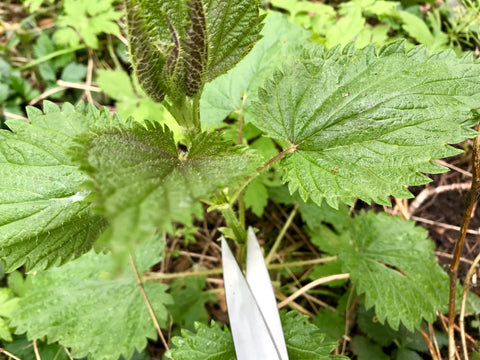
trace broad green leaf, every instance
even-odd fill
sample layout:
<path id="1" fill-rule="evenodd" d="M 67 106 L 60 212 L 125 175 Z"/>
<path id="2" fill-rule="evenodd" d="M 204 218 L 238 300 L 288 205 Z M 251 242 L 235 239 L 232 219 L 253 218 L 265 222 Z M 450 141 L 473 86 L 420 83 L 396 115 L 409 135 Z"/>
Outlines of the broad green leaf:
<path id="1" fill-rule="evenodd" d="M 0 288 L 0 340 L 12 341 L 12 337 L 11 335 L 13 331 L 10 328 L 7 319 L 11 317 L 15 311 L 19 311 L 18 304 L 18 298 L 13 297 L 11 289 L 5 288 Z"/>
<path id="2" fill-rule="evenodd" d="M 72 161 L 67 153 L 68 147 L 74 144 L 73 137 L 87 131 L 89 125 L 93 123 L 99 114 L 90 109 L 90 114 L 78 112 L 68 103 L 61 110 L 51 103 L 45 102 L 43 115 L 39 109 L 27 108 L 31 123 L 21 120 L 11 120 L 6 123 L 12 131 L 0 130 L 0 218 L 0 256 L 4 261 L 5 271 L 11 271 L 26 263 L 28 271 L 61 264 L 88 251 L 97 237 L 103 230 L 105 223 L 102 218 L 91 214 L 89 203 L 81 201 L 89 194 L 79 188 L 86 178 Z"/>
<path id="3" fill-rule="evenodd" d="M 352 350 L 357 357 L 358 360 L 368 360 L 372 359 L 381 360 L 388 360 L 389 358 L 382 350 L 380 345 L 376 344 L 366 337 L 357 335 L 352 340 Z"/>
<path id="4" fill-rule="evenodd" d="M 244 194 L 244 199 L 246 208 L 251 208 L 252 212 L 259 217 L 261 217 L 263 213 L 264 209 L 268 203 L 268 191 L 265 185 L 258 179 L 254 179 L 247 187 Z"/>
<path id="5" fill-rule="evenodd" d="M 312 242 L 328 253 L 338 256 L 338 260 L 342 265 L 342 271 L 350 273 L 351 279 L 356 285 L 357 292 L 365 295 L 365 305 L 368 309 L 374 306 L 377 317 L 382 324 L 386 321 L 394 329 L 398 329 L 400 322 L 411 331 L 419 326 L 423 319 L 433 323 L 436 317 L 436 311 L 444 309 L 448 300 L 448 277 L 435 260 L 433 252 L 434 244 L 428 239 L 426 230 L 417 226 L 411 221 L 404 221 L 397 217 L 391 217 L 385 213 L 376 214 L 371 211 L 357 216 L 350 221 L 348 226 L 343 232 L 338 232 L 327 226 L 318 227 L 312 237 Z"/>
<path id="6" fill-rule="evenodd" d="M 258 89 L 266 79 L 270 78 L 279 65 L 299 54 L 305 46 L 309 45 L 308 38 L 312 35 L 300 27 L 289 22 L 284 15 L 275 12 L 266 16 L 265 25 L 261 33 L 262 37 L 248 55 L 234 68 L 205 86 L 201 100 L 201 112 L 202 124 L 206 126 L 218 126 L 232 111 L 243 112 L 245 120 L 249 122 L 252 115 L 250 110 L 252 102 L 258 98 Z"/>
<path id="7" fill-rule="evenodd" d="M 257 157 L 242 147 L 230 147 L 229 143 L 222 141 L 219 133 L 201 133 L 196 136 L 188 152 L 178 151 L 171 130 L 156 123 L 148 123 L 144 126 L 137 123 L 123 124 L 119 122 L 110 129 L 92 134 L 82 140 L 77 156 L 84 165 L 84 169 L 91 179 L 91 189 L 98 193 L 97 199 L 98 211 L 111 221 L 113 228 L 108 238 L 115 242 L 114 246 L 122 247 L 127 243 L 139 242 L 151 236 L 157 227 L 170 230 L 172 221 L 178 221 L 186 224 L 191 223 L 191 214 L 201 214 L 200 198 L 212 195 L 214 191 L 229 185 L 233 185 L 245 176 L 253 173 L 258 165 Z"/>
<path id="8" fill-rule="evenodd" d="M 185 95 L 194 96 L 202 89 L 204 84 L 232 68 L 251 48 L 257 39 L 261 28 L 261 19 L 258 12 L 258 0 L 189 0 L 170 0 L 164 1 L 146 0 L 140 3 L 133 0 L 125 0 L 131 57 L 140 83 L 147 94 L 157 101 L 162 101 L 165 94 L 177 103 L 182 103 Z"/>
<path id="9" fill-rule="evenodd" d="M 212 294 L 204 291 L 206 283 L 206 277 L 197 276 L 178 279 L 171 283 L 169 292 L 173 298 L 173 305 L 168 308 L 173 318 L 173 322 L 178 326 L 189 329 L 194 327 L 194 322 L 207 322 L 209 318 L 204 304 L 208 301 L 214 301 L 218 299 Z"/>
<path id="10" fill-rule="evenodd" d="M 345 331 L 345 318 L 341 315 L 339 311 L 335 311 L 328 308 L 324 308 L 317 313 L 312 319 L 312 323 L 318 327 L 319 331 L 326 334 L 325 341 L 336 341 L 341 340 L 343 336 Z"/>
<path id="11" fill-rule="evenodd" d="M 306 53 L 301 60 L 279 72 L 265 86 L 256 105 L 254 124 L 272 138 L 289 141 L 294 152 L 285 156 L 281 163 L 291 192 L 298 190 L 303 199 L 310 198 L 319 205 L 324 198 L 334 208 L 341 202 L 352 203 L 355 196 L 367 202 L 374 201 L 381 204 L 390 204 L 389 195 L 402 198 L 412 197 L 406 186 L 423 184 L 431 180 L 421 173 L 438 173 L 447 170 L 431 160 L 460 153 L 446 144 L 460 142 L 477 134 L 469 128 L 476 123 L 478 112 L 474 111 L 480 102 L 480 62 L 469 53 L 459 58 L 452 52 L 439 53 L 429 57 L 425 47 L 416 47 L 405 53 L 404 42 L 399 41 L 386 46 L 377 52 L 372 45 L 357 52 L 351 44 L 342 49 L 337 47 L 325 53 L 322 47 Z"/>
<path id="12" fill-rule="evenodd" d="M 3 345 L 4 349 L 8 351 L 12 354 L 23 360 L 36 360 L 39 358 L 35 355 L 35 351 L 33 346 L 32 341 L 30 341 L 24 336 L 14 336 L 12 342 L 4 343 Z M 41 359 L 69 360 L 69 356 L 63 347 L 57 344 L 47 344 L 41 341 L 37 341 L 37 348 Z"/>
<path id="13" fill-rule="evenodd" d="M 210 327 L 197 321 L 195 324 L 195 334 L 187 330 L 182 330 L 181 337 L 173 337 L 172 342 L 176 347 L 167 352 L 165 356 L 170 359 L 181 360 L 234 360 L 236 359 L 232 336 L 228 329 L 221 329 L 217 323 L 212 322 Z"/>
<path id="14" fill-rule="evenodd" d="M 325 337 L 315 325 L 307 322 L 308 317 L 292 311 L 286 313 L 282 311 L 281 315 L 282 325 L 287 345 L 288 354 L 290 360 L 320 360 L 349 359 L 340 355 L 330 355 L 330 353 L 338 347 L 338 343 L 334 342 L 324 342 Z"/>
<path id="15" fill-rule="evenodd" d="M 196 323 L 196 333 L 184 330 L 181 337 L 174 337 L 171 342 L 177 347 L 167 352 L 166 356 L 171 359 L 180 360 L 232 360 L 236 359 L 233 341 L 230 331 L 227 329 L 222 330 L 217 323 L 212 323 L 211 327 L 200 323 Z M 281 319 L 287 346 L 288 354 L 290 360 L 320 360 L 349 359 L 343 356 L 329 354 L 339 345 L 336 343 L 324 343 L 324 336 L 315 325 L 307 323 L 307 316 L 300 315 L 292 311 L 287 313 L 281 311 Z"/>
<path id="16" fill-rule="evenodd" d="M 116 360 L 122 355 L 129 360 L 135 349 L 142 351 L 147 343 L 147 338 L 156 339 L 156 331 L 130 264 L 127 260 L 121 275 L 117 271 L 117 263 L 111 254 L 96 254 L 92 251 L 65 265 L 29 276 L 31 282 L 25 295 L 20 298 L 19 306 L 22 310 L 15 313 L 11 321 L 17 333 L 27 332 L 29 340 L 47 337 L 48 342 L 58 341 L 61 345 L 71 348 L 72 357 L 81 358 L 86 356 L 90 359 Z M 153 265 L 160 261 L 160 255 L 165 243 L 156 235 L 149 241 L 138 247 L 132 258 L 139 274 L 147 270 Z M 162 283 L 143 283 L 146 294 L 160 324 L 166 324 L 168 314 L 165 305 L 172 303 L 171 297 L 165 293 L 167 286 Z"/>

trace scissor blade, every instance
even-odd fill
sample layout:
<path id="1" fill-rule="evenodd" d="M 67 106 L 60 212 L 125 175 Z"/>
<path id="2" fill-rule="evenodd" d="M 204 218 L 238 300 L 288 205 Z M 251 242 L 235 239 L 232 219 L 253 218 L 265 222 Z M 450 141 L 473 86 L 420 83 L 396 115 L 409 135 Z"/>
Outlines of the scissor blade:
<path id="1" fill-rule="evenodd" d="M 284 336 L 280 318 L 275 297 L 271 283 L 270 277 L 257 239 L 251 227 L 248 228 L 247 246 L 246 280 L 255 298 L 257 304 L 264 318 L 275 343 L 276 348 L 280 355 L 280 360 L 288 360 L 288 355 Z"/>
<path id="2" fill-rule="evenodd" d="M 274 341 L 250 288 L 236 260 L 222 235 L 222 257 L 225 292 L 229 319 L 237 357 L 237 360 L 250 360 L 254 359 L 277 360 L 282 360 L 276 348 Z"/>

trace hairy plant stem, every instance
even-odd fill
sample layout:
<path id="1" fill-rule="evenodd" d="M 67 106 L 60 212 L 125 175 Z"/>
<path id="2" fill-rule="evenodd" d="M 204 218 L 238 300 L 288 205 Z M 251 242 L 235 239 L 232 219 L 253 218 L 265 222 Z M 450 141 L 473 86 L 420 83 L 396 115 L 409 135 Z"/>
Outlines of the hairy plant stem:
<path id="1" fill-rule="evenodd" d="M 449 307 L 448 318 L 449 360 L 455 360 L 455 340 L 454 336 L 455 316 L 456 283 L 458 276 L 458 269 L 468 227 L 471 218 L 476 208 L 477 202 L 480 192 L 480 140 L 478 136 L 474 140 L 472 160 L 473 164 L 472 177 L 472 182 L 471 187 L 467 194 L 466 203 L 462 221 L 452 260 L 449 271 L 450 281 Z"/>
<path id="2" fill-rule="evenodd" d="M 196 94 L 193 98 L 187 98 L 182 101 L 178 103 L 174 101 L 170 102 L 164 100 L 162 104 L 170 113 L 174 118 L 178 124 L 182 127 L 182 131 L 187 143 L 187 147 L 189 146 L 192 138 L 196 135 L 201 132 L 200 111 L 200 94 Z"/>
<path id="3" fill-rule="evenodd" d="M 247 234 L 244 227 L 237 216 L 236 216 L 235 212 L 232 207 L 230 203 L 226 203 L 216 207 L 222 214 L 226 222 L 228 227 L 232 230 L 234 237 L 235 241 L 239 246 L 245 244 Z"/>
<path id="4" fill-rule="evenodd" d="M 258 168 L 256 173 L 247 177 L 243 183 L 237 188 L 230 198 L 229 203 L 232 204 L 236 202 L 236 201 L 247 185 L 264 171 L 271 165 L 276 162 L 282 159 L 286 155 L 295 151 L 297 146 L 292 143 L 288 148 L 279 153 L 272 158 L 267 161 L 261 166 Z"/>
<path id="5" fill-rule="evenodd" d="M 142 282 L 148 281 L 169 280 L 186 277 L 201 276 L 205 276 L 218 275 L 223 273 L 222 268 L 217 268 L 213 269 L 194 271 L 190 271 L 175 273 L 162 273 L 148 272 L 144 273 L 141 277 Z M 311 266 L 329 262 L 337 260 L 337 256 L 332 256 L 328 257 L 306 260 L 297 261 L 285 263 L 273 264 L 266 265 L 268 269 L 271 270 L 283 269 L 288 268 L 304 266 Z"/>

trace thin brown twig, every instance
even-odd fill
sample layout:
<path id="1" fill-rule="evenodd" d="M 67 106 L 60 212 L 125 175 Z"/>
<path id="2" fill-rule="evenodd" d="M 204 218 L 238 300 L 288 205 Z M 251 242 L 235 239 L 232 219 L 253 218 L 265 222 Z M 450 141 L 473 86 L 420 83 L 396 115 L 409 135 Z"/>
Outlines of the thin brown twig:
<path id="1" fill-rule="evenodd" d="M 65 88 L 63 87 L 54 87 L 56 88 L 52 88 L 44 92 L 32 100 L 27 104 L 31 106 L 45 99 L 58 92 L 65 90 Z"/>
<path id="2" fill-rule="evenodd" d="M 451 254 L 446 253 L 438 251 L 436 251 L 433 253 L 437 256 L 443 257 L 451 259 L 453 259 L 453 255 Z M 470 260 L 463 257 L 461 257 L 460 260 L 461 261 L 463 262 L 471 265 L 474 262 Z"/>
<path id="3" fill-rule="evenodd" d="M 288 306 L 295 310 L 296 310 L 310 317 L 312 317 L 315 315 L 297 303 L 293 301 L 292 301 L 288 303 Z M 275 293 L 276 297 L 283 301 L 285 301 L 287 298 L 288 297 L 279 291 L 275 291 Z"/>
<path id="4" fill-rule="evenodd" d="M 62 80 L 57 80 L 56 84 L 61 87 L 66 88 L 70 88 L 77 89 L 85 91 L 87 90 L 91 92 L 102 92 L 102 89 L 98 87 L 90 85 L 83 83 L 77 83 L 69 82 Z"/>
<path id="5" fill-rule="evenodd" d="M 70 360 L 74 360 L 70 353 L 70 352 L 64 345 L 63 349 L 67 355 Z"/>
<path id="6" fill-rule="evenodd" d="M 420 331 L 423 338 L 428 348 L 433 360 L 440 360 L 430 339 L 428 334 L 425 332 L 423 328 L 420 328 Z"/>
<path id="7" fill-rule="evenodd" d="M 428 187 L 422 190 L 409 205 L 408 214 L 413 215 L 424 202 L 431 196 L 445 192 L 452 191 L 465 191 L 469 190 L 471 186 L 471 182 L 464 183 L 456 183 L 434 187 Z"/>
<path id="8" fill-rule="evenodd" d="M 38 348 L 37 344 L 37 340 L 35 338 L 33 341 L 33 347 L 36 360 L 41 360 L 41 358 Z"/>
<path id="9" fill-rule="evenodd" d="M 0 348 L 0 353 L 2 353 L 6 355 L 15 360 L 23 360 L 21 359 L 7 351 L 2 348 Z"/>
<path id="10" fill-rule="evenodd" d="M 198 276 L 204 276 L 219 275 L 223 273 L 222 268 L 215 268 L 213 269 L 192 271 L 188 271 L 175 273 L 149 272 L 145 272 L 142 276 L 143 281 L 160 280 L 169 280 L 178 278 Z M 270 270 L 279 269 L 283 269 L 291 267 L 310 266 L 316 265 L 336 260 L 338 258 L 335 256 L 328 257 L 320 258 L 316 259 L 304 260 L 275 264 L 268 264 L 266 268 Z"/>
<path id="11" fill-rule="evenodd" d="M 448 326 L 447 321 L 448 323 L 448 317 L 443 314 L 444 313 L 438 312 L 437 313 L 437 314 L 441 321 L 443 328 L 446 333 L 448 333 Z M 461 360 L 460 357 L 460 356 L 456 348 L 455 349 L 455 355 L 457 360 Z"/>
<path id="12" fill-rule="evenodd" d="M 435 334 L 435 331 L 432 324 L 430 323 L 429 322 L 428 326 L 430 337 L 432 338 L 436 353 L 439 359 L 441 359 L 441 355 L 440 350 L 438 343 L 437 338 Z"/>
<path id="13" fill-rule="evenodd" d="M 0 115 L 2 115 L 8 118 L 24 120 L 28 121 L 30 120 L 26 117 L 19 115 L 6 111 L 0 111 Z"/>
<path id="14" fill-rule="evenodd" d="M 466 302 L 469 289 L 469 285 L 472 277 L 476 271 L 477 266 L 480 261 L 480 252 L 474 260 L 468 271 L 464 281 L 463 293 L 461 306 L 459 319 L 459 323 L 461 338 L 462 346 L 465 359 L 468 359 L 468 350 L 466 342 L 466 337 L 465 326 L 464 322 L 465 314 Z"/>
<path id="15" fill-rule="evenodd" d="M 145 291 L 141 280 L 136 269 L 132 256 L 130 254 L 130 260 L 131 266 L 135 275 L 136 280 L 146 305 L 150 315 L 153 321 L 158 334 L 164 346 L 165 350 L 169 351 L 169 347 L 159 325 L 154 312 L 149 301 Z"/>
<path id="16" fill-rule="evenodd" d="M 462 169 L 443 160 L 439 159 L 438 159 L 434 161 L 441 165 L 447 167 L 460 173 L 468 177 L 472 177 L 472 173 L 469 172 Z"/>
<path id="17" fill-rule="evenodd" d="M 475 211 L 480 189 L 480 140 L 478 136 L 474 139 L 472 158 L 473 167 L 472 174 L 472 182 L 471 187 L 467 194 L 465 209 L 459 233 L 454 252 L 454 256 L 450 268 L 450 284 L 449 305 L 448 318 L 449 360 L 454 360 L 456 347 L 454 335 L 455 315 L 456 285 L 461 254 L 464 244 L 470 220 Z"/>
<path id="18" fill-rule="evenodd" d="M 437 226 L 443 228 L 460 232 L 463 228 L 456 226 L 440 222 L 427 219 L 415 216 L 411 216 L 410 219 L 419 222 L 431 225 Z M 466 229 L 466 233 L 474 235 L 480 235 L 480 231 L 470 229 Z"/>

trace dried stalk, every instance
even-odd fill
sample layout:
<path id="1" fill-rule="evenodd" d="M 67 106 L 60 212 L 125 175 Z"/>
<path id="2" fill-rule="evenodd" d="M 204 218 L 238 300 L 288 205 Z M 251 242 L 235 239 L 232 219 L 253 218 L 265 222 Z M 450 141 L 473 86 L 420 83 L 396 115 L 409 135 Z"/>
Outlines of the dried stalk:
<path id="1" fill-rule="evenodd" d="M 466 336 L 464 322 L 466 303 L 469 287 L 470 281 L 473 275 L 476 271 L 477 266 L 480 261 L 480 254 L 478 254 L 475 259 L 472 265 L 471 265 L 464 281 L 464 285 L 463 292 L 461 308 L 460 313 L 459 322 L 461 337 L 462 345 L 465 359 L 468 359 L 468 351 L 466 341 Z"/>
<path id="2" fill-rule="evenodd" d="M 478 135 L 474 142 L 472 159 L 473 163 L 472 180 L 472 184 L 470 189 L 467 194 L 465 209 L 459 233 L 454 252 L 452 262 L 450 266 L 450 284 L 449 307 L 448 318 L 449 360 L 455 360 L 455 349 L 456 349 L 454 336 L 455 316 L 456 283 L 458 276 L 458 269 L 468 227 L 471 218 L 475 211 L 480 189 L 480 166 L 479 162 L 480 158 L 480 141 Z"/>

